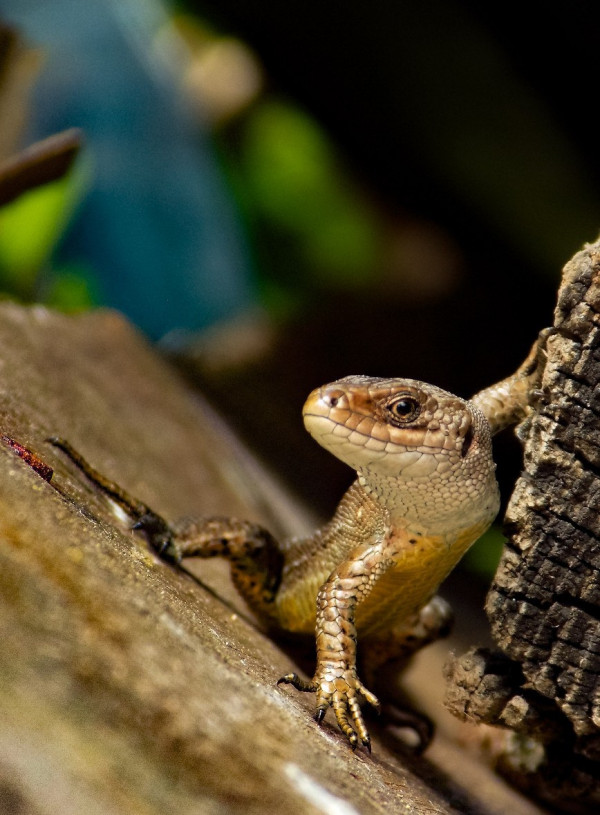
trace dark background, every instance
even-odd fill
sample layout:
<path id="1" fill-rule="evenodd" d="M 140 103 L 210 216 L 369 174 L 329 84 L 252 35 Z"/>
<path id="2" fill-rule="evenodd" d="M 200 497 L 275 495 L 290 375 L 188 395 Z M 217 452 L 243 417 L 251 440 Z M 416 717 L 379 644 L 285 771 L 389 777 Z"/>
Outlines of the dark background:
<path id="1" fill-rule="evenodd" d="M 584 241 L 595 239 L 600 219 L 599 171 L 594 105 L 597 82 L 597 9 L 590 3 L 544 5 L 461 2 L 409 2 L 345 3 L 291 2 L 276 4 L 245 0 L 206 1 L 190 5 L 251 44 L 265 63 L 272 88 L 295 99 L 323 123 L 355 177 L 390 217 L 407 215 L 442 227 L 460 251 L 460 273 L 454 285 L 440 296 L 411 298 L 374 285 L 371 292 L 319 292 L 301 317 L 287 327 L 273 357 L 227 381 L 213 391 L 253 440 L 261 436 L 260 426 L 273 403 L 286 420 L 286 443 L 273 426 L 261 442 L 264 451 L 323 512 L 329 511 L 348 475 L 318 451 L 309 452 L 300 430 L 297 408 L 312 386 L 352 373 L 407 376 L 427 380 L 465 396 L 510 373 L 525 355 L 539 328 L 550 323 L 561 266 Z M 498 440 L 499 474 L 506 491 L 519 469 L 519 451 L 509 438 Z"/>

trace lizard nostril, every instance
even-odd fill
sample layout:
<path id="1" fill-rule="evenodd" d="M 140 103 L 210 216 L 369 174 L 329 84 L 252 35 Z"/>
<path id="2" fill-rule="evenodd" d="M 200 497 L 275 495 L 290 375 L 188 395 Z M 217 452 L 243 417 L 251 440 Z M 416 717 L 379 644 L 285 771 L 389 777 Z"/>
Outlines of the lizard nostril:
<path id="1" fill-rule="evenodd" d="M 321 395 L 321 398 L 323 402 L 327 407 L 332 408 L 343 406 L 346 399 L 345 393 L 339 389 L 324 390 Z"/>

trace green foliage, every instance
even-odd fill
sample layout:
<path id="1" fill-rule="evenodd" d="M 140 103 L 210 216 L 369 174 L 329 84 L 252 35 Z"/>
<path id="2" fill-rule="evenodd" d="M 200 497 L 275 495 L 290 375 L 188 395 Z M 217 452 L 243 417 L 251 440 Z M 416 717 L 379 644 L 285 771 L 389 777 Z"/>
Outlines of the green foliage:
<path id="1" fill-rule="evenodd" d="M 82 292 L 87 285 L 84 277 L 77 279 L 77 273 L 70 272 L 63 282 L 59 283 L 61 275 L 57 274 L 53 280 L 50 271 L 51 255 L 59 243 L 77 207 L 90 185 L 91 169 L 89 162 L 80 158 L 63 178 L 25 192 L 15 200 L 0 209 L 0 288 L 5 294 L 27 302 L 44 298 L 44 292 L 50 293 L 53 305 L 71 310 L 76 300 L 88 307 L 93 301 L 91 291 Z"/>
<path id="2" fill-rule="evenodd" d="M 46 304 L 67 313 L 75 313 L 91 309 L 100 300 L 93 277 L 89 271 L 81 265 L 74 265 L 54 271 L 49 279 L 43 299 Z"/>
<path id="3" fill-rule="evenodd" d="M 301 271 L 305 284 L 360 287 L 367 284 L 379 262 L 380 228 L 372 211 L 346 178 L 329 139 L 316 122 L 297 108 L 279 101 L 267 101 L 258 106 L 250 115 L 245 125 L 240 160 L 241 183 L 246 185 L 247 207 L 273 231 L 279 233 L 290 253 L 289 262 Z"/>
<path id="4" fill-rule="evenodd" d="M 461 562 L 464 568 L 472 573 L 489 581 L 495 572 L 501 556 L 506 539 L 500 526 L 493 525 L 468 551 Z"/>

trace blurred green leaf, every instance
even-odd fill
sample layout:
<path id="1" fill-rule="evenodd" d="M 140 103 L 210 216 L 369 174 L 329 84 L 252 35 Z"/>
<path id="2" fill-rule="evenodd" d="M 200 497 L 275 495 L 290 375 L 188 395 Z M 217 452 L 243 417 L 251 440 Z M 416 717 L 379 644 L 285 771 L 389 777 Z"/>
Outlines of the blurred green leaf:
<path id="1" fill-rule="evenodd" d="M 0 286 L 6 291 L 26 300 L 33 299 L 39 273 L 49 260 L 51 254 L 59 242 L 76 208 L 90 185 L 91 167 L 89 160 L 80 157 L 71 169 L 63 178 L 25 193 L 14 201 L 0 209 Z"/>
<path id="2" fill-rule="evenodd" d="M 53 273 L 43 299 L 46 304 L 67 313 L 76 313 L 90 309 L 100 301 L 93 275 L 84 266 L 71 266 Z"/>
<path id="3" fill-rule="evenodd" d="M 500 559 L 506 539 L 500 526 L 494 525 L 469 549 L 462 560 L 462 564 L 465 569 L 487 580 L 491 579 L 494 574 Z"/>
<path id="4" fill-rule="evenodd" d="M 269 101 L 257 107 L 246 123 L 243 148 L 242 171 L 251 191 L 252 201 L 260 216 L 277 229 L 297 240 L 304 262 L 305 272 L 314 274 L 317 280 L 336 285 L 362 285 L 369 281 L 379 262 L 380 233 L 376 218 L 356 190 L 348 183 L 327 137 L 314 120 L 296 108 L 281 102 Z"/>

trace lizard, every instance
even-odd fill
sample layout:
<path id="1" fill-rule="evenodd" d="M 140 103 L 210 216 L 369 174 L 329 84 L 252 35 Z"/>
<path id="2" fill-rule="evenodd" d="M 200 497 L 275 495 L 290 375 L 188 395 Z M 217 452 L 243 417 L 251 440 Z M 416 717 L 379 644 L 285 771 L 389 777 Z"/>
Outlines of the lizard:
<path id="1" fill-rule="evenodd" d="M 323 447 L 356 470 L 357 477 L 342 498 L 331 520 L 308 537 L 279 542 L 259 524 L 231 518 L 186 518 L 171 524 L 97 471 L 65 440 L 54 436 L 47 441 L 64 451 L 94 484 L 122 507 L 159 555 L 178 566 L 185 558 L 222 556 L 230 560 L 233 583 L 259 620 L 269 628 L 316 636 L 316 670 L 310 681 L 291 671 L 277 681 L 316 695 L 316 719 L 320 724 L 331 707 L 339 727 L 354 750 L 360 744 L 371 751 L 370 737 L 360 706 L 366 703 L 379 710 L 379 700 L 358 677 L 357 644 L 360 636 L 361 664 L 371 680 L 388 659 L 406 660 L 420 648 L 447 633 L 452 616 L 450 606 L 435 592 L 468 548 L 488 529 L 499 509 L 500 501 L 491 446 L 492 435 L 526 417 L 539 386 L 547 329 L 541 332 L 524 363 L 514 374 L 465 400 L 437 387 L 413 379 L 349 376 L 316 389 L 309 396 L 302 410 L 306 429 Z"/>

